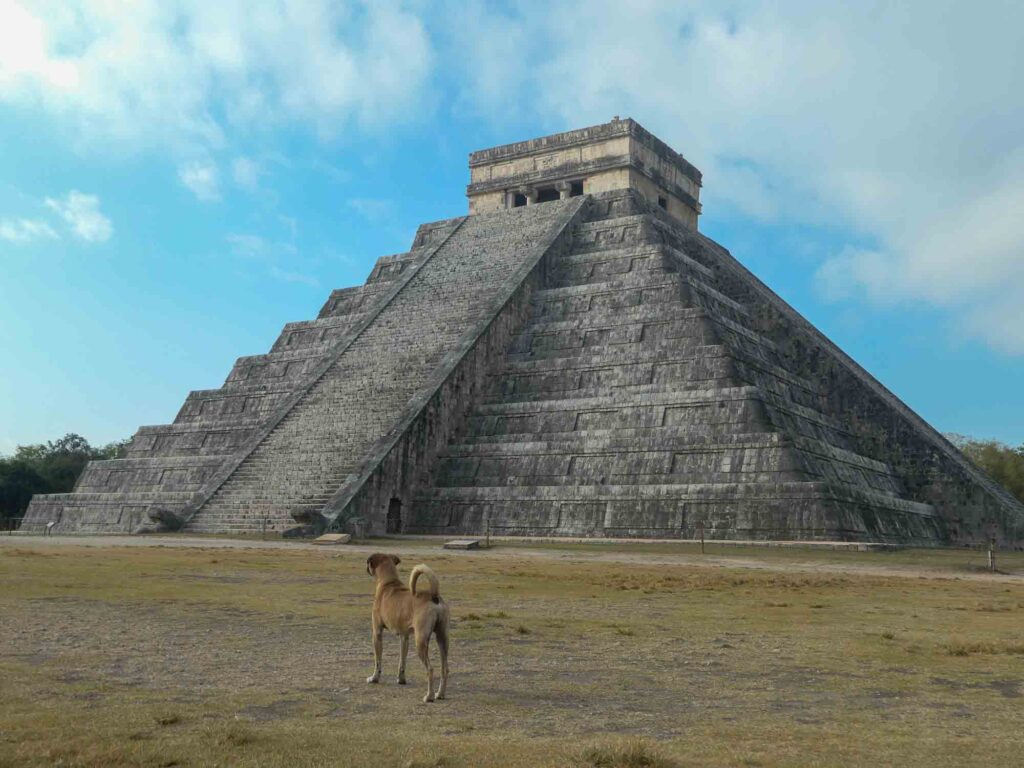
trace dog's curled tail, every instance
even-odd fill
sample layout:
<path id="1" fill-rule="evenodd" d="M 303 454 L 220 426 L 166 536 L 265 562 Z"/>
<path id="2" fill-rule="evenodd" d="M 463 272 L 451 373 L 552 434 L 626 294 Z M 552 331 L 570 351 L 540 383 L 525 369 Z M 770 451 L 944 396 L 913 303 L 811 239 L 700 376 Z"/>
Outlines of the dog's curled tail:
<path id="1" fill-rule="evenodd" d="M 410 575 L 409 586 L 410 591 L 413 595 L 417 594 L 416 588 L 418 580 L 422 576 L 428 580 L 430 585 L 430 595 L 434 602 L 437 602 L 439 598 L 439 581 L 433 570 L 424 564 L 420 564 L 414 567 Z"/>

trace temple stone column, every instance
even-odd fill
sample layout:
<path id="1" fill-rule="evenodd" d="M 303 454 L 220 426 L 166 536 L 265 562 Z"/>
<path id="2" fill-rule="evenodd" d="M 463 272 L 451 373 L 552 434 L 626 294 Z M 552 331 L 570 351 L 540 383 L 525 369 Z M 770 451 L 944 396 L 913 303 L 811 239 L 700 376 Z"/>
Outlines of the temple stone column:
<path id="1" fill-rule="evenodd" d="M 523 195 L 526 199 L 526 205 L 532 205 L 536 203 L 538 194 L 536 188 L 527 186 L 522 186 L 515 189 L 513 193 Z"/>
<path id="2" fill-rule="evenodd" d="M 571 190 L 571 186 L 570 182 L 566 181 L 560 181 L 555 186 L 559 193 L 559 198 L 563 200 L 570 197 Z"/>

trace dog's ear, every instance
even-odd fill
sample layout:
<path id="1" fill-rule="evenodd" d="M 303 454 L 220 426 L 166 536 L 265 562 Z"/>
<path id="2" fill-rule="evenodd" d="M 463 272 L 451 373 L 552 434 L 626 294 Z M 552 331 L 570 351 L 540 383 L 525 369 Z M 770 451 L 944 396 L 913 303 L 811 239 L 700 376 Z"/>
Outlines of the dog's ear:
<path id="1" fill-rule="evenodd" d="M 396 555 L 392 555 L 390 556 L 396 566 L 401 562 L 400 558 Z"/>
<path id="2" fill-rule="evenodd" d="M 368 557 L 366 563 L 367 563 L 366 568 L 368 574 L 372 576 L 377 566 L 382 555 L 375 553 Z"/>

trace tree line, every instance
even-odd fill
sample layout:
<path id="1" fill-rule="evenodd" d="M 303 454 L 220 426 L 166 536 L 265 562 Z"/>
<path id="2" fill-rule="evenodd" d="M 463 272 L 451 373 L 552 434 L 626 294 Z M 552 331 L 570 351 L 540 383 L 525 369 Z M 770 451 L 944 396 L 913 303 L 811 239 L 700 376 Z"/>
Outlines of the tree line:
<path id="1" fill-rule="evenodd" d="M 957 434 L 951 434 L 946 436 L 975 464 L 993 479 L 999 483 L 1018 499 L 1024 502 L 1024 444 L 1015 447 L 993 440 L 980 440 Z"/>
<path id="2" fill-rule="evenodd" d="M 74 433 L 70 433 L 55 441 L 32 445 L 18 446 L 14 454 L 10 456 L 0 456 L 0 528 L 7 527 L 9 521 L 23 516 L 33 494 L 63 493 L 71 491 L 85 466 L 92 459 L 114 459 L 122 456 L 128 440 L 120 441 L 97 447 L 92 446 L 84 437 Z"/>

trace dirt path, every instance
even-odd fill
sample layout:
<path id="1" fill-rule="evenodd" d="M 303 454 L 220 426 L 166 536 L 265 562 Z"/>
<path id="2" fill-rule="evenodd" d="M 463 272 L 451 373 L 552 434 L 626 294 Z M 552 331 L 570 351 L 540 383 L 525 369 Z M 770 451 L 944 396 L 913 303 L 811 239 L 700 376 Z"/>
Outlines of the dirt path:
<path id="1" fill-rule="evenodd" d="M 502 544 L 494 549 L 485 551 L 445 551 L 452 556 L 590 562 L 604 562 L 622 564 L 669 565 L 709 568 L 730 568 L 793 573 L 837 574 L 924 579 L 952 579 L 996 583 L 1024 584 L 1024 573 L 996 573 L 952 567 L 937 567 L 915 563 L 896 563 L 889 565 L 836 561 L 836 553 L 829 551 L 797 550 L 773 551 L 770 558 L 758 558 L 752 551 L 750 556 L 736 555 L 704 555 L 664 552 L 629 552 L 630 544 L 607 544 L 609 551 L 600 552 L 553 546 L 533 547 Z M 6 547 L 26 548 L 87 547 L 159 547 L 213 549 L 302 550 L 324 552 L 341 550 L 305 542 L 184 536 L 50 536 L 0 536 L 0 551 Z M 424 549 L 435 543 L 440 549 L 440 540 L 405 538 L 382 543 L 344 545 L 344 551 L 372 553 L 384 547 L 400 551 L 409 547 Z M 884 557 L 900 558 L 899 552 Z"/>

